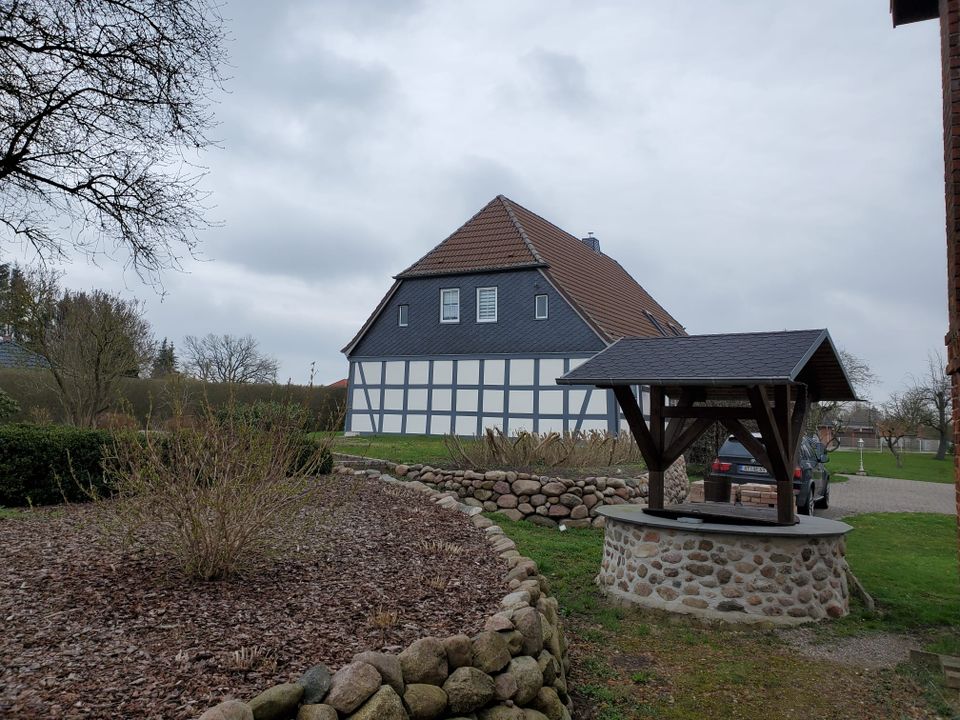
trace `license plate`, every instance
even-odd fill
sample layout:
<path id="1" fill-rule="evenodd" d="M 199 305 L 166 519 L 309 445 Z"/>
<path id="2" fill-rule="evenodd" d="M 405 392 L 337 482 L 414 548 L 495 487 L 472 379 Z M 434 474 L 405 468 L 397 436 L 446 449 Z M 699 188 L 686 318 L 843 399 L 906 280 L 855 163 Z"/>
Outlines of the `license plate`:
<path id="1" fill-rule="evenodd" d="M 745 465 L 741 465 L 739 469 L 741 473 L 760 474 L 767 474 L 766 468 L 759 466 Z"/>

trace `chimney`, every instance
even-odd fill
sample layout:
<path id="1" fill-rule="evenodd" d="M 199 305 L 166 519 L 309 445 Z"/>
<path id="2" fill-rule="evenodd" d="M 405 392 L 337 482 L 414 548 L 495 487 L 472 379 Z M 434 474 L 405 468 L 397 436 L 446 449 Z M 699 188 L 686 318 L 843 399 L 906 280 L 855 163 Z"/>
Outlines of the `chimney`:
<path id="1" fill-rule="evenodd" d="M 594 236 L 593 232 L 589 232 L 587 237 L 580 239 L 585 245 L 598 254 L 601 253 L 599 239 Z"/>

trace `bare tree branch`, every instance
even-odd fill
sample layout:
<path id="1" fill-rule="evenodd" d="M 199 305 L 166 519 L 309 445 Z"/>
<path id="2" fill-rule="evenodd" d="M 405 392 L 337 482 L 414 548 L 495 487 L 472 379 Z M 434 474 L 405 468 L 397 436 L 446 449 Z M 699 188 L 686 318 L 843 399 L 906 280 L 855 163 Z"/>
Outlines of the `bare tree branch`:
<path id="1" fill-rule="evenodd" d="M 224 383 L 272 383 L 276 381 L 279 364 L 277 360 L 260 352 L 258 342 L 251 336 L 216 335 L 212 333 L 202 337 L 187 336 L 184 341 L 185 348 L 183 365 L 186 372 L 204 381 Z"/>

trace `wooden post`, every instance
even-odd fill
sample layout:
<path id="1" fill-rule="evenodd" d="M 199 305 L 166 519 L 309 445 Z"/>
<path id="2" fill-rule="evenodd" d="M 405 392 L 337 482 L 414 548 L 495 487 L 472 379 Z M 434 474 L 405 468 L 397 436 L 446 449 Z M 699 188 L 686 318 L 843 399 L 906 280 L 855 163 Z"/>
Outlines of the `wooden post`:
<path id="1" fill-rule="evenodd" d="M 659 435 L 655 435 L 653 429 L 648 426 L 630 385 L 613 385 L 613 392 L 642 454 L 648 469 L 648 507 L 655 509 L 662 509 L 664 504 L 663 479 L 663 415 L 662 411 L 663 401 L 663 388 L 651 387 L 651 420 L 653 416 L 653 409 L 659 402 Z"/>
<path id="2" fill-rule="evenodd" d="M 648 468 L 648 507 L 661 510 L 664 506 L 664 473 L 666 469 L 663 464 L 665 429 L 663 409 L 665 402 L 664 388 L 660 386 L 652 386 L 650 390 L 650 432 L 658 459 L 657 466 Z"/>

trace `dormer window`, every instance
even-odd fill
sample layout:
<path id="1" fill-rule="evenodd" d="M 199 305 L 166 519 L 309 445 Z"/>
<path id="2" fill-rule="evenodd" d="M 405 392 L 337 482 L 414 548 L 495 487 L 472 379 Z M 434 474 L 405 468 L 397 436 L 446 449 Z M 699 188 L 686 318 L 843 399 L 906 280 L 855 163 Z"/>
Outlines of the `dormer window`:
<path id="1" fill-rule="evenodd" d="M 460 319 L 460 293 L 459 288 L 448 288 L 440 290 L 441 296 L 440 323 L 459 323 Z"/>
<path id="2" fill-rule="evenodd" d="M 535 319 L 539 320 L 548 319 L 548 295 L 544 294 L 537 294 L 535 297 Z"/>
<path id="3" fill-rule="evenodd" d="M 668 335 L 665 329 L 657 319 L 650 311 L 644 310 L 644 313 L 648 319 L 655 329 L 659 332 L 661 336 L 667 337 Z"/>
<path id="4" fill-rule="evenodd" d="M 398 327 L 408 327 L 408 305 L 404 304 L 398 305 Z"/>
<path id="5" fill-rule="evenodd" d="M 497 322 L 497 287 L 484 287 L 482 288 L 477 288 L 477 323 Z"/>

